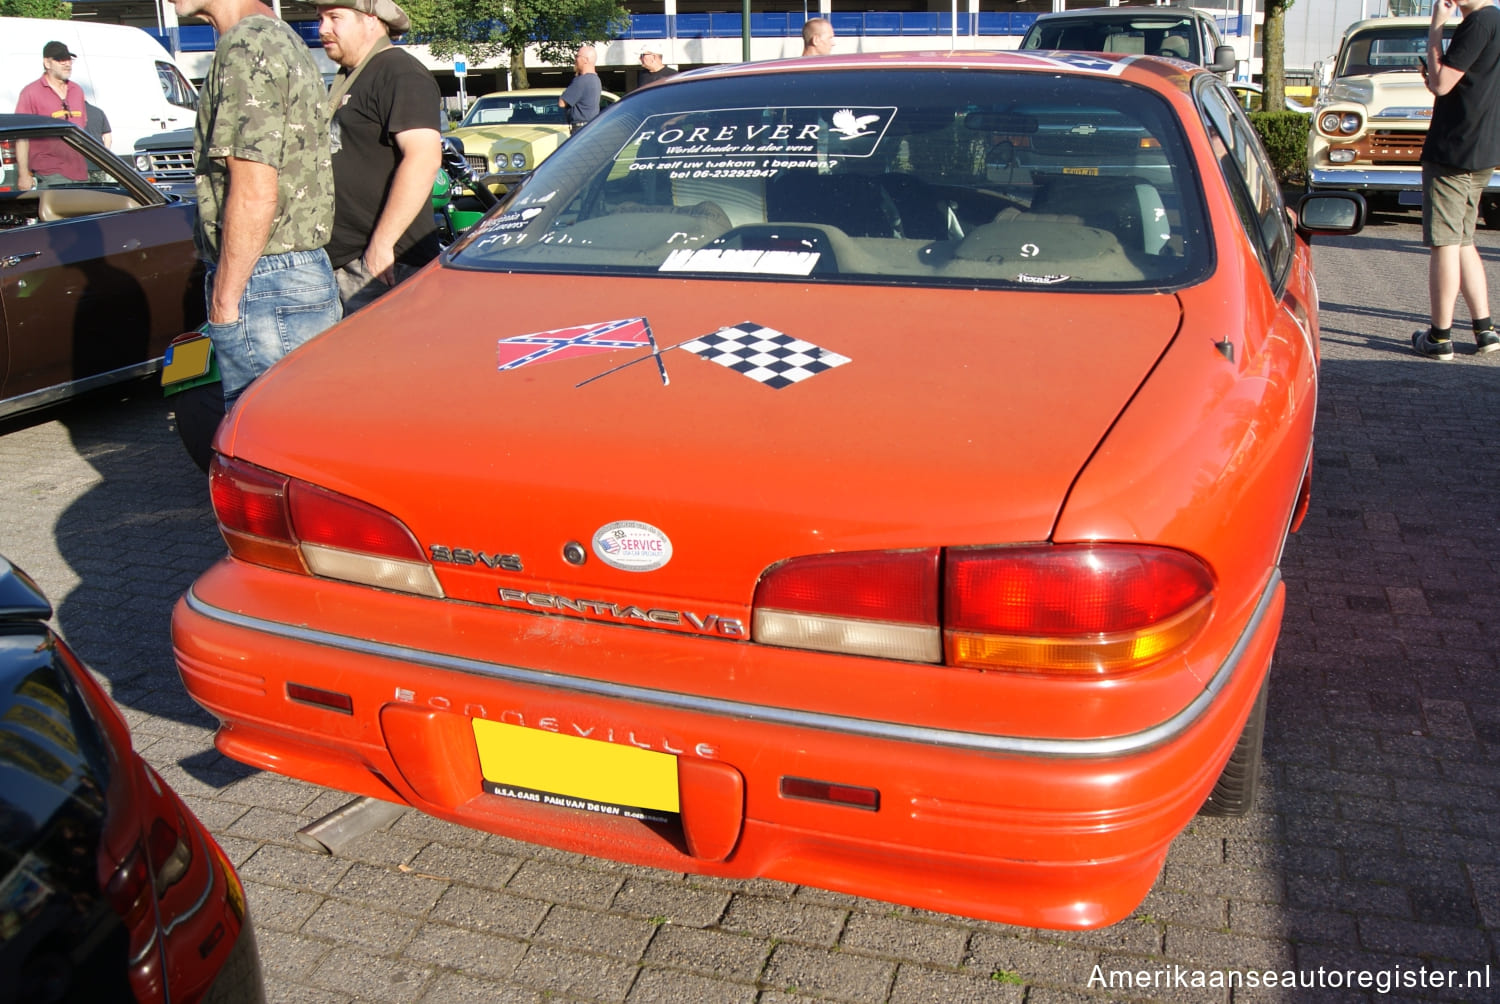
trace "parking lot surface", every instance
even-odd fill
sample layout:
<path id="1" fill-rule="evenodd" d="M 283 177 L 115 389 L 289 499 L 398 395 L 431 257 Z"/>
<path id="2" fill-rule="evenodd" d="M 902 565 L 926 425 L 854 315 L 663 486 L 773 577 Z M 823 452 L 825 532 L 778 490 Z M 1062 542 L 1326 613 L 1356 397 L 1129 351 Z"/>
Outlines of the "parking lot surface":
<path id="1" fill-rule="evenodd" d="M 222 552 L 203 479 L 176 440 L 169 405 L 148 384 L 0 425 L 0 551 L 35 577 L 57 606 L 55 623 L 123 706 L 139 749 L 217 835 L 245 880 L 271 999 L 299 1003 L 370 1001 L 852 1002 L 1285 1001 L 1500 1000 L 1500 354 L 1473 356 L 1460 306 L 1457 360 L 1443 364 L 1412 355 L 1408 337 L 1426 320 L 1426 261 L 1415 216 L 1380 217 L 1360 236 L 1316 246 L 1324 350 L 1312 509 L 1283 557 L 1288 601 L 1267 716 L 1266 775 L 1253 812 L 1244 819 L 1200 819 L 1177 839 L 1154 890 L 1132 918 L 1099 932 L 1067 933 L 1012 928 L 768 881 L 725 881 L 614 864 L 469 831 L 409 810 L 333 857 L 308 850 L 294 832 L 350 800 L 348 795 L 246 768 L 215 753 L 212 719 L 186 697 L 172 662 L 168 629 L 171 604 Z M 1057 365 L 1108 331 L 1055 335 Z M 1479 234 L 1500 306 L 1500 234 Z"/>

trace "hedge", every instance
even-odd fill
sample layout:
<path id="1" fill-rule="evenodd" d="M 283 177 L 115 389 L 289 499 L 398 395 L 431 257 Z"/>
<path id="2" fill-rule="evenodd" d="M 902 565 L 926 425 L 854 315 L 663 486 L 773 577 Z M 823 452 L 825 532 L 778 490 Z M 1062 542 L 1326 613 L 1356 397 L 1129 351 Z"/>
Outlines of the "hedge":
<path id="1" fill-rule="evenodd" d="M 1300 185 L 1306 181 L 1306 151 L 1308 135 L 1312 125 L 1312 115 L 1288 111 L 1272 112 L 1251 112 L 1248 119 L 1258 133 L 1280 183 L 1284 186 Z"/>

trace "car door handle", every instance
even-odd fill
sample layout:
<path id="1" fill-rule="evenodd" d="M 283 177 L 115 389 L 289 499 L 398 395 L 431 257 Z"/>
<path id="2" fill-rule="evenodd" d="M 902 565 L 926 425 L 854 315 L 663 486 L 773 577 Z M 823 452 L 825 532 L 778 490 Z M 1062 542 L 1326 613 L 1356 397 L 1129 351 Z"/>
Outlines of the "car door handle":
<path id="1" fill-rule="evenodd" d="M 15 266 L 28 259 L 33 257 L 40 256 L 43 252 L 39 250 L 15 255 L 9 255 L 0 257 L 0 268 L 9 268 Z"/>

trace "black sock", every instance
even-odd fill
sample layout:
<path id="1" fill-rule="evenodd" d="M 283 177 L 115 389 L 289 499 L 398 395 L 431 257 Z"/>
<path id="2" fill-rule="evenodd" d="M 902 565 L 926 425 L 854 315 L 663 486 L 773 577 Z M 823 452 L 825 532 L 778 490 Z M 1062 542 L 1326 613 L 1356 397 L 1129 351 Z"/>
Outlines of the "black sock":
<path id="1" fill-rule="evenodd" d="M 1471 323 L 1473 332 L 1477 334 L 1493 328 L 1492 320 L 1488 315 L 1485 318 L 1473 319 Z"/>
<path id="2" fill-rule="evenodd" d="M 1447 341 L 1451 340 L 1451 326 L 1446 328 L 1439 328 L 1435 326 L 1430 326 L 1430 336 L 1433 341 Z"/>

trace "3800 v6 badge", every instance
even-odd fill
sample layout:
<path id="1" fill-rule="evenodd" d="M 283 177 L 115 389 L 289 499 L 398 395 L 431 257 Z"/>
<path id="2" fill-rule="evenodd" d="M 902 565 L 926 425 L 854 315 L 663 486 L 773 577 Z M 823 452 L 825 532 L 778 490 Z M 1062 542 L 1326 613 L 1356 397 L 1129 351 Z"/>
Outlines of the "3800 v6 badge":
<path id="1" fill-rule="evenodd" d="M 1357 232 L 1365 211 L 1359 196 L 1315 192 L 1289 213 L 1251 126 L 1223 81 L 1179 62 L 1104 53 L 952 53 L 766 61 L 682 75 L 630 94 L 573 137 L 433 267 L 290 355 L 245 393 L 217 435 L 211 497 L 230 554 L 196 582 L 174 611 L 175 654 L 189 692 L 221 719 L 217 748 L 242 761 L 521 839 L 681 872 L 767 877 L 1028 926 L 1094 927 L 1126 917 L 1150 889 L 1172 840 L 1198 812 L 1243 813 L 1254 796 L 1268 673 L 1285 603 L 1278 556 L 1307 504 L 1318 379 L 1317 304 L 1307 234 Z"/>

